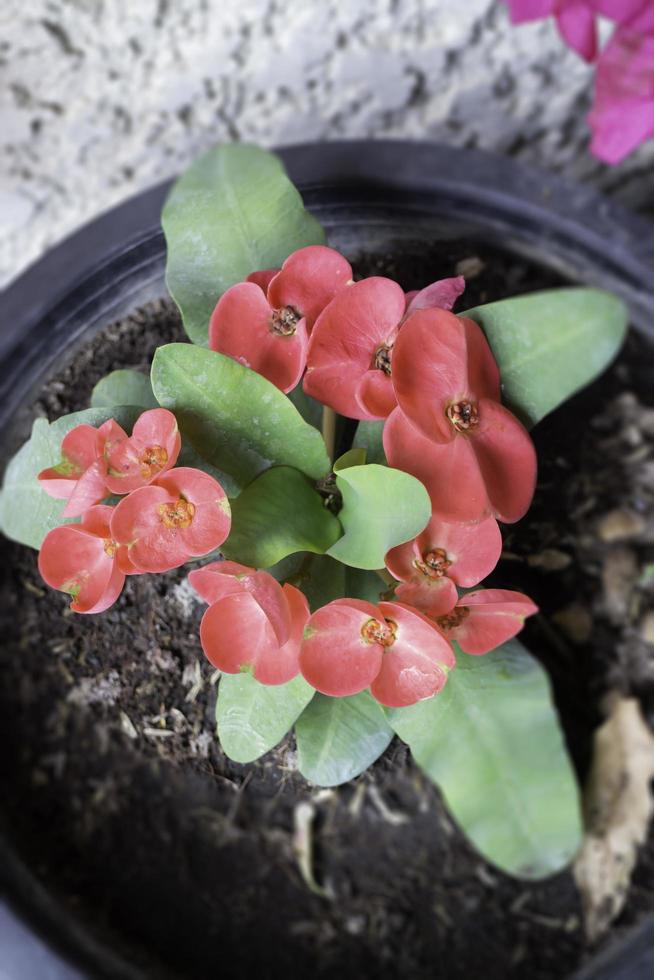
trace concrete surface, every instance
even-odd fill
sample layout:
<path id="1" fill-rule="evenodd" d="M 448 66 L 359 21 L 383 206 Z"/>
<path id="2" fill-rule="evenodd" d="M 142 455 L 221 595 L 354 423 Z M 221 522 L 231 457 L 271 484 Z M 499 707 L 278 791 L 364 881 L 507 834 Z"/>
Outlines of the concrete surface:
<path id="1" fill-rule="evenodd" d="M 590 98 L 591 72 L 579 59 L 563 48 L 551 22 L 514 29 L 500 0 L 149 0 L 3 0 L 0 17 L 0 284 L 7 281 L 57 240 L 98 213 L 160 179 L 181 170 L 197 153 L 219 141 L 237 139 L 267 144 L 354 137 L 409 137 L 491 149 L 596 183 L 636 208 L 652 197 L 654 148 L 651 144 L 614 171 L 588 157 L 585 118 Z"/>

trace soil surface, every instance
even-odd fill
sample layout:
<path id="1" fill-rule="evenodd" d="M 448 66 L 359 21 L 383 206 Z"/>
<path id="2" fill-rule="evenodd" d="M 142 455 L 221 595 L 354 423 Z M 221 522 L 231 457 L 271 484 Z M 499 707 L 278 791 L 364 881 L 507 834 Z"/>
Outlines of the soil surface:
<path id="1" fill-rule="evenodd" d="M 225 758 L 214 735 L 215 674 L 203 658 L 197 632 L 203 608 L 185 582 L 185 572 L 131 578 L 117 604 L 99 618 L 72 615 L 63 596 L 43 587 L 33 551 L 2 540 L 0 725 L 4 750 L 0 757 L 5 829 L 28 865 L 84 927 L 148 978 L 342 977 L 552 980 L 568 976 L 587 955 L 578 896 L 570 872 L 528 885 L 506 877 L 477 856 L 449 817 L 434 786 L 423 778 L 397 739 L 367 773 L 336 791 L 310 787 L 296 771 L 292 737 L 255 764 L 240 767 Z M 612 688 L 638 695 L 654 721 L 654 569 L 654 408 L 640 404 L 648 395 L 651 354 L 642 340 L 631 337 L 618 361 L 602 379 L 539 425 L 534 434 L 541 465 L 534 507 L 519 525 L 505 529 L 505 556 L 492 582 L 530 593 L 543 610 L 524 633 L 525 643 L 548 667 L 575 763 L 582 778 L 588 767 L 592 731 L 601 719 L 601 699 Z M 155 346 L 184 338 L 178 317 L 169 301 L 139 311 L 75 352 L 67 369 L 46 386 L 34 412 L 52 417 L 87 405 L 93 384 L 113 367 L 147 368 Z M 359 261 L 358 272 L 392 275 L 408 290 L 453 272 L 462 261 L 470 282 L 461 307 L 559 283 L 552 275 L 475 245 L 457 243 L 394 261 L 392 255 Z M 627 905 L 614 934 L 654 905 L 654 838 L 642 851 Z M 315 875 L 323 894 L 312 892 L 300 873 L 296 848 L 299 805 L 310 803 Z"/>

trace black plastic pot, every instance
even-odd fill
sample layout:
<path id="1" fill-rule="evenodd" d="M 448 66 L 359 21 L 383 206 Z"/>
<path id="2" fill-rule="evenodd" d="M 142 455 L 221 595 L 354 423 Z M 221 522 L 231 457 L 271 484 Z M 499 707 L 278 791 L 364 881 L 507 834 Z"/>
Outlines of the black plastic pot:
<path id="1" fill-rule="evenodd" d="M 654 337 L 654 228 L 584 187 L 575 186 L 488 155 L 430 145 L 399 142 L 355 142 L 285 148 L 280 154 L 309 207 L 328 230 L 330 243 L 348 253 L 379 252 L 402 243 L 464 237 L 528 257 L 574 282 L 600 286 L 618 293 L 629 303 L 634 327 Z M 111 322 L 164 292 L 164 242 L 158 218 L 169 184 L 162 184 L 104 215 L 61 244 L 9 287 L 2 301 L 3 326 L 0 335 L 0 425 L 2 458 L 14 451 L 25 430 L 27 408 L 42 385 L 78 344 Z M 107 949 L 101 948 L 61 909 L 20 860 L 7 837 L 0 838 L 0 876 L 7 895 L 33 927 L 91 976 L 136 977 L 136 973 Z M 619 980 L 652 976 L 653 917 L 634 936 L 606 953 L 583 972 L 583 980 Z"/>

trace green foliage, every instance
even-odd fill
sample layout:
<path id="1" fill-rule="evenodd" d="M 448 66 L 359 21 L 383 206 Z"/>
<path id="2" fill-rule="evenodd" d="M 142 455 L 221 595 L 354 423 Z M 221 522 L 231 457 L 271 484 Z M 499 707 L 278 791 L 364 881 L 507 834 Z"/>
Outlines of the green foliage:
<path id="1" fill-rule="evenodd" d="M 426 489 L 417 479 L 402 471 L 376 464 L 348 466 L 336 473 L 336 482 L 344 501 L 339 516 L 344 532 L 343 537 L 330 548 L 328 553 L 343 563 L 357 568 L 374 569 L 383 567 L 385 554 L 389 549 L 414 537 L 426 526 L 431 514 L 431 504 Z"/>
<path id="2" fill-rule="evenodd" d="M 219 683 L 216 711 L 217 729 L 222 748 L 226 755 L 235 762 L 244 763 L 252 762 L 275 746 L 287 733 L 314 696 L 314 691 L 300 675 L 284 685 L 265 686 L 257 682 L 248 671 L 237 674 L 223 674 Z"/>
<path id="3" fill-rule="evenodd" d="M 335 786 L 346 782 L 363 772 L 383 753 L 393 737 L 393 731 L 386 720 L 383 709 L 367 691 L 353 696 L 333 699 L 317 693 L 296 723 L 299 770 L 306 779 L 319 786 Z"/>
<path id="4" fill-rule="evenodd" d="M 500 369 L 504 399 L 528 425 L 532 426 L 600 374 L 614 358 L 623 342 L 628 322 L 628 311 L 620 298 L 601 290 L 589 288 L 559 288 L 508 299 L 480 306 L 460 314 L 472 318 L 484 329 Z"/>
<path id="5" fill-rule="evenodd" d="M 457 652 L 457 664 L 442 692 L 433 698 L 403 709 L 386 709 L 390 725 L 409 746 L 416 761 L 441 790 L 453 816 L 483 856 L 505 871 L 526 878 L 540 878 L 560 870 L 572 858 L 580 843 L 581 828 L 578 795 L 574 774 L 565 748 L 545 671 L 515 639 L 480 658 Z"/>
<path id="6" fill-rule="evenodd" d="M 384 420 L 378 421 L 362 421 L 358 424 L 353 441 L 354 447 L 360 447 L 366 450 L 367 463 L 374 463 L 382 465 L 386 465 L 386 459 L 383 446 L 383 437 Z"/>
<path id="7" fill-rule="evenodd" d="M 265 568 L 298 551 L 312 552 L 322 555 L 342 534 L 340 523 L 326 507 L 310 481 L 299 470 L 283 466 L 270 468 L 256 478 L 232 503 L 232 527 L 230 535 L 223 548 L 226 555 L 245 564 Z"/>
<path id="8" fill-rule="evenodd" d="M 102 407 L 111 408 L 124 405 L 141 406 L 144 410 L 159 407 L 153 392 L 149 377 L 135 370 L 129 369 L 122 369 L 113 371 L 100 380 L 94 387 L 91 398 L 91 407 L 97 408 Z"/>
<path id="9" fill-rule="evenodd" d="M 110 418 L 115 418 L 118 423 L 129 431 L 140 410 L 132 407 L 93 408 L 63 416 L 50 424 L 44 419 L 35 419 L 30 438 L 7 465 L 0 497 L 0 526 L 7 537 L 38 550 L 48 531 L 64 522 L 61 516 L 66 501 L 53 499 L 42 490 L 37 478 L 40 471 L 57 465 L 61 460 L 61 443 L 65 435 L 76 426 L 83 423 L 98 426 Z"/>
<path id="10" fill-rule="evenodd" d="M 290 466 L 315 479 L 325 475 L 330 465 L 320 433 L 305 422 L 286 396 L 266 379 L 226 356 L 187 344 L 169 344 L 157 349 L 152 366 L 152 387 L 160 405 L 175 412 L 183 440 L 188 439 L 202 458 L 231 477 L 225 489 L 230 497 L 248 484 L 260 473 L 272 466 Z"/>
<path id="11" fill-rule="evenodd" d="M 254 146 L 242 145 L 223 145 L 211 150 L 194 163 L 174 185 L 162 212 L 162 222 L 167 244 L 167 285 L 182 314 L 184 325 L 191 340 L 198 344 L 207 345 L 209 318 L 220 296 L 231 286 L 245 279 L 252 271 L 279 267 L 292 252 L 302 247 L 325 242 L 325 234 L 319 223 L 305 210 L 300 194 L 288 178 L 280 160 L 274 155 Z"/>

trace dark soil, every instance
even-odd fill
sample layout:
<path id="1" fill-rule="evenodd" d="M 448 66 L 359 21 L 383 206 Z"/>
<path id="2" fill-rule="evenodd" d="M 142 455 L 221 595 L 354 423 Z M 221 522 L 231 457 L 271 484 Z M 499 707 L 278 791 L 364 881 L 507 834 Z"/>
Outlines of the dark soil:
<path id="1" fill-rule="evenodd" d="M 549 980 L 565 977 L 587 956 L 577 892 L 568 871 L 538 884 L 514 881 L 489 866 L 473 851 L 449 817 L 434 786 L 423 778 L 397 740 L 369 771 L 347 786 L 328 791 L 312 788 L 296 772 L 291 738 L 253 766 L 238 766 L 224 757 L 214 736 L 215 677 L 203 658 L 196 633 L 202 609 L 179 573 L 131 578 L 119 602 L 102 617 L 74 616 L 62 596 L 43 588 L 33 552 L 3 540 L 0 573 L 2 577 L 0 723 L 3 748 L 0 761 L 5 828 L 29 866 L 91 932 L 148 977 L 249 977 L 468 978 Z M 525 642 L 549 668 L 573 757 L 582 777 L 588 766 L 591 732 L 601 718 L 601 699 L 610 688 L 636 694 L 654 719 L 654 650 L 646 616 L 654 591 L 654 577 L 642 572 L 654 559 L 651 499 L 654 464 L 654 409 L 644 409 L 651 354 L 643 342 L 632 336 L 617 364 L 598 382 L 540 425 L 535 434 L 541 466 L 534 508 L 520 525 L 506 530 L 505 556 L 494 582 L 531 593 L 544 611 L 525 633 Z M 183 335 L 177 316 L 169 303 L 159 303 L 110 328 L 73 356 L 68 368 L 46 386 L 35 410 L 50 417 L 85 406 L 95 381 L 113 367 L 147 367 L 153 348 Z M 450 251 L 359 263 L 360 272 L 391 274 L 410 289 L 452 272 L 456 260 L 481 256 L 485 265 L 470 281 L 465 305 L 554 284 L 554 278 L 516 260 L 453 244 Z M 654 905 L 654 840 L 641 855 L 620 930 Z M 298 804 L 311 804 L 315 875 L 325 894 L 317 895 L 302 878 L 296 852 Z"/>

